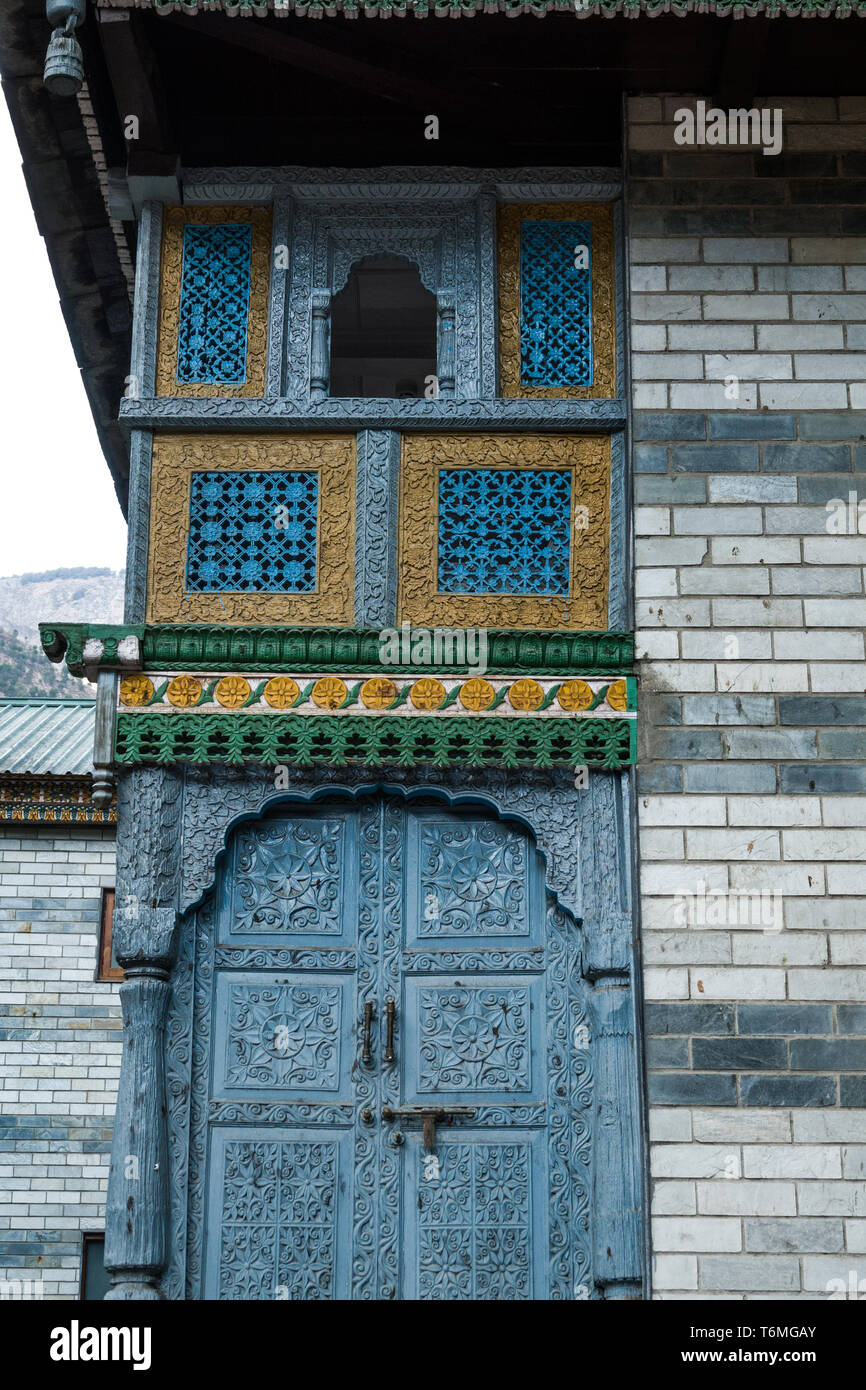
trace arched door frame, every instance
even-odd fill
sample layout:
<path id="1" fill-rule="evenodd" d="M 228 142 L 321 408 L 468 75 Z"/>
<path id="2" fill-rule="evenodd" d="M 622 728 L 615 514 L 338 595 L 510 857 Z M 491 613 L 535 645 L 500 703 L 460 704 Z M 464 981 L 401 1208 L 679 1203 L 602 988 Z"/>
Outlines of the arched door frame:
<path id="1" fill-rule="evenodd" d="M 167 1297 L 185 1297 L 193 998 L 194 919 L 213 889 L 231 833 L 239 824 L 260 820 L 281 806 L 304 805 L 341 795 L 354 800 L 379 793 L 404 798 L 407 803 L 432 798 L 451 808 L 477 806 L 501 820 L 516 822 L 529 831 L 544 862 L 545 884 L 553 902 L 584 930 L 579 972 L 591 988 L 594 1088 L 591 1218 L 592 1287 L 575 1297 L 640 1298 L 645 1288 L 645 1183 L 643 1111 L 634 996 L 634 949 L 630 905 L 630 857 L 627 852 L 630 786 L 625 775 L 593 773 L 587 791 L 577 794 L 562 774 L 496 771 L 455 775 L 444 771 L 432 782 L 422 781 L 414 771 L 394 769 L 378 777 L 362 769 L 290 770 L 291 786 L 278 792 L 258 770 L 186 769 L 183 803 L 183 882 L 179 884 L 180 926 L 166 1033 L 171 1261 L 163 1286 Z"/>

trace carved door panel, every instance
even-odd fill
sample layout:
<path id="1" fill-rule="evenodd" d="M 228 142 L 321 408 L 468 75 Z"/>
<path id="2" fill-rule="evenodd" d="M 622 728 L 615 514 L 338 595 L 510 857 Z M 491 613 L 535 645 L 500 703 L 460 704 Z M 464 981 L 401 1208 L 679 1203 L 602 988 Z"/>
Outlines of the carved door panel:
<path id="1" fill-rule="evenodd" d="M 221 880 L 210 979 L 213 1025 L 209 1114 L 209 1176 L 205 1228 L 204 1297 L 218 1299 L 346 1299 L 352 1297 L 353 1173 L 370 1139 L 356 1134 L 358 1101 L 368 1100 L 369 1079 L 357 1070 L 355 1025 L 362 982 L 358 946 L 358 812 L 351 807 L 331 805 L 246 825 L 236 833 Z"/>
<path id="2" fill-rule="evenodd" d="M 384 1143 L 398 1142 L 403 1233 L 400 1284 L 403 1298 L 426 1300 L 518 1300 L 574 1297 L 583 1272 L 579 1226 L 587 1227 L 585 1177 L 587 1125 L 579 1110 L 586 1102 L 573 1044 L 587 1041 L 580 1033 L 576 932 L 546 899 L 542 862 L 525 830 L 476 813 L 411 807 L 406 811 L 405 946 L 400 957 L 400 1045 L 393 1073 L 386 1077 L 390 1108 L 397 1112 Z M 423 1111 L 441 1110 L 435 1133 L 423 1131 Z"/>
<path id="3" fill-rule="evenodd" d="M 222 875 L 209 977 L 213 1013 L 203 1296 L 211 1298 L 494 1300 L 573 1298 L 588 1288 L 589 1071 L 576 928 L 546 893 L 541 859 L 526 831 L 483 813 L 372 795 L 358 803 L 332 801 L 285 810 L 236 831 Z"/>

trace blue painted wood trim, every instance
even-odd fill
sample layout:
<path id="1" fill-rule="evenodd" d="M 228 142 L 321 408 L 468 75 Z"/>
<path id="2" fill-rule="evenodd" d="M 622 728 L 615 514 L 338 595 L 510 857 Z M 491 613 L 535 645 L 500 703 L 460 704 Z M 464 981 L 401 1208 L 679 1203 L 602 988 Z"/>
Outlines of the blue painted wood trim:
<path id="1" fill-rule="evenodd" d="M 139 219 L 130 372 L 130 379 L 127 383 L 127 399 L 147 398 L 153 396 L 155 390 L 159 300 L 159 283 L 162 230 L 162 205 L 154 202 L 145 202 Z"/>
<path id="2" fill-rule="evenodd" d="M 357 452 L 355 586 L 355 621 L 360 627 L 388 628 L 396 622 L 397 583 L 397 508 L 400 435 L 393 431 L 360 430 L 358 435 Z"/>
<path id="3" fill-rule="evenodd" d="M 383 429 L 430 431 L 545 429 L 583 433 L 616 431 L 625 427 L 627 411 L 625 399 L 595 400 L 564 399 L 553 401 L 521 398 L 436 400 L 375 398 L 330 398 L 314 405 L 284 398 L 277 401 L 243 398 L 215 398 L 199 399 L 185 397 L 122 401 L 119 416 L 120 423 L 132 429 L 217 430 L 247 429 L 315 432 L 325 426 L 334 430 Z"/>
<path id="4" fill-rule="evenodd" d="M 282 395 L 284 380 L 284 366 L 286 345 L 286 304 L 290 270 L 292 235 L 292 207 L 289 199 L 282 198 L 275 201 L 273 209 L 270 293 L 268 311 L 268 340 L 265 394 L 267 399 L 275 401 Z"/>
<path id="5" fill-rule="evenodd" d="M 372 199 L 385 203 L 399 201 L 436 203 L 449 198 L 473 199 L 483 188 L 491 188 L 501 202 L 561 201 L 604 201 L 618 197 L 622 188 L 621 169 L 609 166 L 575 167 L 472 168 L 457 166 L 411 166 L 317 170 L 303 166 L 189 167 L 183 174 L 184 202 L 200 204 L 241 203 L 266 203 L 279 196 L 341 200 Z"/>
<path id="6" fill-rule="evenodd" d="M 124 623 L 135 625 L 145 621 L 149 531 L 152 450 L 152 435 L 147 431 L 133 430 L 130 440 L 130 470 L 128 496 L 128 530 L 124 609 Z"/>
<path id="7" fill-rule="evenodd" d="M 479 318 L 481 335 L 479 349 L 480 394 L 483 399 L 496 398 L 498 391 L 498 277 L 497 252 L 497 204 L 494 189 L 488 188 L 479 195 L 477 202 L 477 257 L 479 288 Z"/>

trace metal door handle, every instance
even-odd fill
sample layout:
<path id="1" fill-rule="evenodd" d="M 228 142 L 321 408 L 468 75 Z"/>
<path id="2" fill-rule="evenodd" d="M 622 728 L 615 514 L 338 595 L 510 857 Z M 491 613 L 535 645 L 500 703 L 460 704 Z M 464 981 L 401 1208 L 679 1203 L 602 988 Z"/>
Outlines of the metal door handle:
<path id="1" fill-rule="evenodd" d="M 394 1045 L 394 1041 L 396 1014 L 396 1005 L 394 1000 L 390 998 L 386 1001 L 386 1045 L 384 1053 L 384 1061 L 391 1064 L 395 1060 Z"/>
<path id="2" fill-rule="evenodd" d="M 425 1150 L 432 1151 L 435 1144 L 435 1133 L 437 1124 L 447 1124 L 455 1118 L 472 1118 L 477 1114 L 476 1109 L 472 1107 L 414 1107 L 394 1108 L 384 1105 L 381 1112 L 382 1119 L 387 1122 L 398 1120 L 411 1121 L 421 1121 L 423 1128 L 423 1141 Z"/>
<path id="3" fill-rule="evenodd" d="M 372 1062 L 372 1052 L 371 1041 L 372 1025 L 374 1017 L 374 1004 L 369 1001 L 364 1004 L 362 1039 L 362 1053 L 361 1060 L 363 1065 L 369 1067 Z"/>

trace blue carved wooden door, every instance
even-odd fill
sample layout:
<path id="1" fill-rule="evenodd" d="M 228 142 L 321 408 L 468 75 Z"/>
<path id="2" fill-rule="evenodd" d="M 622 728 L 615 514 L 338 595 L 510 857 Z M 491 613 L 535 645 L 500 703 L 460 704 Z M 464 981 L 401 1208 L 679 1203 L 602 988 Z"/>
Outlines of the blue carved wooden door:
<path id="1" fill-rule="evenodd" d="M 225 1299 L 527 1300 L 589 1297 L 588 1232 L 589 1075 L 576 929 L 546 894 L 541 860 L 526 830 L 476 810 L 372 796 L 282 809 L 237 830 L 221 877 L 213 935 L 198 952 L 199 997 L 210 997 L 213 1023 L 206 1134 L 207 1170 L 202 1297 Z"/>

